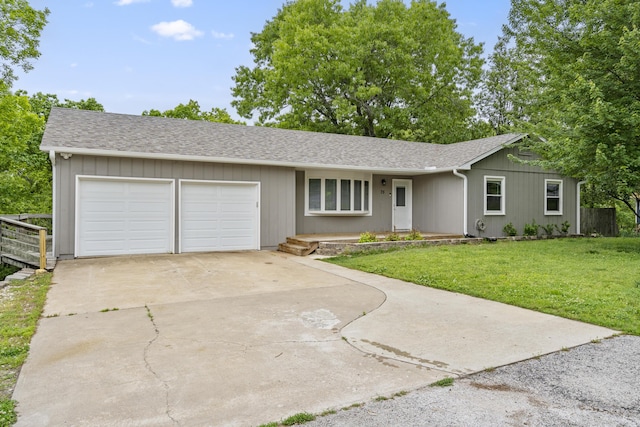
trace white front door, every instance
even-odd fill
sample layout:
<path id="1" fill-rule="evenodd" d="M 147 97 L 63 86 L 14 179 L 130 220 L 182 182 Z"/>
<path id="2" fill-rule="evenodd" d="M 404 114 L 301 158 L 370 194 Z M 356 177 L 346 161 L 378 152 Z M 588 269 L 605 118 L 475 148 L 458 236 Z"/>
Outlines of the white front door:
<path id="1" fill-rule="evenodd" d="M 393 182 L 392 207 L 393 211 L 392 218 L 393 231 L 406 231 L 412 229 L 412 181 L 405 179 L 394 179 Z"/>

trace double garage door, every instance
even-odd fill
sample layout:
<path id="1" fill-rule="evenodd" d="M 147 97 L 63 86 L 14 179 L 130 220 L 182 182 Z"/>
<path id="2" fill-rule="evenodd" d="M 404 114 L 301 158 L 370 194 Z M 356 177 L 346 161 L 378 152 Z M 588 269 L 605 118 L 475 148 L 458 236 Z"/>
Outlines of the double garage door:
<path id="1" fill-rule="evenodd" d="M 259 249 L 259 183 L 207 181 L 78 177 L 76 189 L 76 256 L 90 256 L 238 250 Z M 176 196 L 176 182 L 179 188 Z M 178 248 L 174 247 L 177 240 Z"/>

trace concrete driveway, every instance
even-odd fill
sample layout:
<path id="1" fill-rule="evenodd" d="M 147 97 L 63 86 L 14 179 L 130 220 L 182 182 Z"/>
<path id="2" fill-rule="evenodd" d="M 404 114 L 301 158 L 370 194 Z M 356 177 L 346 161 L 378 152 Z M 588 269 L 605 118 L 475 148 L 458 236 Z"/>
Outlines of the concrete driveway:
<path id="1" fill-rule="evenodd" d="M 119 257 L 58 262 L 42 320 L 32 343 L 29 357 L 21 372 L 13 398 L 18 401 L 18 426 L 75 425 L 187 426 L 200 425 L 253 426 L 282 419 L 297 412 L 320 412 L 420 387 L 435 381 L 517 361 L 610 336 L 615 331 L 448 292 L 444 292 L 342 268 L 308 258 L 298 258 L 275 252 L 257 252 Z"/>

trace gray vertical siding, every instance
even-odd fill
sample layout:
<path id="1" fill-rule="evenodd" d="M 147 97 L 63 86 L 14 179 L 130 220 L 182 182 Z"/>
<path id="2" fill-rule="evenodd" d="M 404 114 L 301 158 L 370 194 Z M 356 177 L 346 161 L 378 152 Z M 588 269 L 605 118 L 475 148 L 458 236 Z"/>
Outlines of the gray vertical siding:
<path id="1" fill-rule="evenodd" d="M 463 180 L 450 173 L 416 176 L 413 181 L 413 218 L 414 228 L 427 232 L 463 234 L 463 209 L 464 205 L 463 190 Z"/>
<path id="2" fill-rule="evenodd" d="M 260 242 L 262 248 L 274 248 L 288 236 L 295 234 L 295 176 L 293 168 L 245 165 L 217 164 L 213 163 L 89 156 L 74 155 L 67 160 L 56 155 L 56 169 L 57 173 L 56 192 L 57 200 L 54 208 L 56 215 L 56 255 L 60 257 L 70 257 L 74 256 L 75 232 L 75 184 L 77 175 L 89 175 L 115 177 L 216 180 L 227 181 L 249 181 L 261 183 Z M 176 182 L 176 204 L 175 225 L 177 231 L 178 187 Z"/>
<path id="3" fill-rule="evenodd" d="M 296 171 L 296 234 L 326 233 L 360 233 L 366 231 L 379 232 L 392 230 L 392 179 L 410 179 L 410 177 L 385 175 L 373 175 L 372 182 L 372 216 L 305 216 L 305 181 L 305 171 Z M 382 179 L 386 179 L 386 185 L 382 187 Z"/>
<path id="4" fill-rule="evenodd" d="M 545 171 L 537 167 L 513 162 L 507 157 L 509 153 L 527 159 L 532 158 L 522 156 L 515 147 L 505 149 L 475 164 L 470 171 L 465 171 L 469 181 L 469 206 L 468 229 L 470 234 L 484 237 L 493 236 L 503 236 L 503 226 L 511 221 L 517 230 L 519 235 L 523 235 L 524 225 L 535 220 L 538 225 L 559 224 L 568 221 L 571 225 L 570 233 L 576 233 L 576 199 L 577 181 L 550 171 Z M 484 215 L 484 179 L 485 175 L 505 177 L 506 197 L 505 215 Z M 561 179 L 563 183 L 563 215 L 544 215 L 545 179 Z M 486 227 L 484 232 L 480 232 L 475 227 L 476 219 L 481 219 Z"/>

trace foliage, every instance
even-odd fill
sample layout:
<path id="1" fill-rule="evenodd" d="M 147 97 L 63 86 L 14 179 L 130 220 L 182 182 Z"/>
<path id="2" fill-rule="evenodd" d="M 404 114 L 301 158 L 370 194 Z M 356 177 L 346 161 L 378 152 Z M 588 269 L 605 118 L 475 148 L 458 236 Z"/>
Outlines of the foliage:
<path id="1" fill-rule="evenodd" d="M 199 120 L 222 123 L 233 124 L 246 124 L 245 122 L 233 120 L 225 108 L 213 108 L 209 111 L 201 111 L 198 101 L 190 100 L 186 105 L 181 103 L 173 109 L 162 112 L 154 109 L 143 111 L 142 116 L 148 116 L 178 118 L 192 120 Z"/>
<path id="2" fill-rule="evenodd" d="M 394 232 L 395 233 L 391 233 L 385 237 L 384 241 L 397 241 L 401 240 L 401 238 L 399 234 Z"/>
<path id="3" fill-rule="evenodd" d="M 27 0 L 2 0 L 0 4 L 0 59 L 1 63 L 0 84 L 9 88 L 17 78 L 15 74 L 15 68 L 19 68 L 26 73 L 33 68 L 31 60 L 36 59 L 41 55 L 38 50 L 40 35 L 47 22 L 47 17 L 50 12 L 48 8 L 41 10 L 33 9 Z"/>
<path id="4" fill-rule="evenodd" d="M 6 89 L 0 91 L 0 213 L 14 214 L 21 213 L 51 213 L 52 194 L 51 181 L 51 167 L 48 154 L 39 149 L 44 130 L 45 122 L 52 106 L 104 111 L 104 107 L 93 98 L 77 101 L 66 99 L 62 102 L 54 95 L 39 92 L 29 97 L 25 91 L 18 91 L 14 94 Z"/>
<path id="5" fill-rule="evenodd" d="M 527 223 L 524 226 L 523 236 L 537 236 L 538 234 L 539 227 L 536 223 L 535 219 L 533 219 L 531 224 Z"/>
<path id="6" fill-rule="evenodd" d="M 444 6 L 428 0 L 416 0 L 407 5 L 402 0 L 380 0 L 373 6 L 365 0 L 356 0 L 345 10 L 339 0 L 297 0 L 285 4 L 260 32 L 252 34 L 254 69 L 242 65 L 236 69 L 233 105 L 242 117 L 251 118 L 257 112 L 260 124 L 293 129 L 443 143 L 453 142 L 478 136 L 474 126 L 475 111 L 472 107 L 472 94 L 479 82 L 483 63 L 481 46 L 462 36 Z"/>
<path id="7" fill-rule="evenodd" d="M 423 238 L 422 234 L 419 230 L 415 229 L 412 229 L 405 237 L 404 239 L 408 241 L 419 240 L 423 240 Z"/>
<path id="8" fill-rule="evenodd" d="M 559 231 L 561 235 L 566 236 L 568 233 L 571 225 L 568 220 L 567 222 L 566 219 L 560 226 L 556 225 L 557 230 Z"/>
<path id="9" fill-rule="evenodd" d="M 4 280 L 6 276 L 8 276 L 14 273 L 20 269 L 11 265 L 5 264 L 0 264 L 0 281 Z"/>
<path id="10" fill-rule="evenodd" d="M 299 413 L 291 416 L 282 421 L 282 425 L 286 426 L 290 426 L 294 425 L 301 424 L 312 421 L 316 419 L 315 415 L 309 413 L 303 412 L 304 413 Z"/>
<path id="11" fill-rule="evenodd" d="M 640 336 L 640 288 L 637 284 L 640 273 L 640 238 L 567 238 L 516 242 L 508 241 L 491 244 L 439 246 L 409 249 L 372 255 L 354 254 L 329 260 L 334 263 L 411 282 L 497 301 L 581 321 L 592 323 Z"/>
<path id="12" fill-rule="evenodd" d="M 550 223 L 547 224 L 538 226 L 544 231 L 546 236 L 550 236 L 549 237 L 553 235 L 557 227 L 556 224 Z"/>
<path id="13" fill-rule="evenodd" d="M 508 236 L 516 236 L 517 234 L 517 230 L 512 223 L 513 222 L 508 222 L 503 228 L 503 233 Z"/>
<path id="14" fill-rule="evenodd" d="M 454 378 L 448 377 L 447 377 L 432 383 L 428 386 L 435 387 L 449 387 L 453 385 L 454 383 Z"/>
<path id="15" fill-rule="evenodd" d="M 15 404 L 11 399 L 20 368 L 26 359 L 29 349 L 29 344 L 32 336 L 35 332 L 38 320 L 42 312 L 45 301 L 47 291 L 50 285 L 51 274 L 42 274 L 26 280 L 14 281 L 6 288 L 0 297 L 0 325 L 4 325 L 0 329 L 0 426 L 11 425 L 16 421 L 16 415 L 14 409 Z"/>
<path id="16" fill-rule="evenodd" d="M 377 241 L 377 237 L 375 233 L 369 232 L 364 232 L 360 234 L 360 235 L 358 243 L 364 243 L 375 242 Z"/>
<path id="17" fill-rule="evenodd" d="M 545 168 L 555 169 L 565 175 L 586 181 L 606 197 L 621 201 L 631 210 L 635 208 L 631 200 L 640 194 L 640 2 L 633 0 L 513 0 L 505 35 L 517 53 L 513 58 L 514 67 L 528 67 L 531 78 L 526 79 L 527 87 L 525 91 L 528 104 L 520 126 L 530 134 L 545 137 L 529 139 L 530 148 L 542 156 L 542 160 L 535 163 Z"/>

